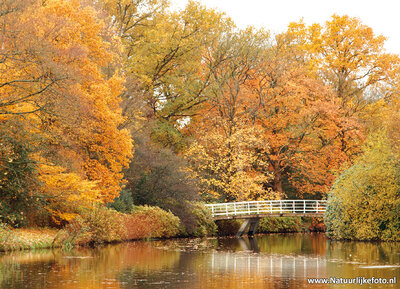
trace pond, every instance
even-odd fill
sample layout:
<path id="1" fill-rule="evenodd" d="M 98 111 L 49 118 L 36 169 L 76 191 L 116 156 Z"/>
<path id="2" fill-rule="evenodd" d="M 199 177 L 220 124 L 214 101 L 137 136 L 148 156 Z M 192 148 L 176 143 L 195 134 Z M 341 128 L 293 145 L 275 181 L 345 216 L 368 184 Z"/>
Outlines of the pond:
<path id="1" fill-rule="evenodd" d="M 56 250 L 31 251 L 7 253 L 0 253 L 0 288 L 58 288 L 172 288 L 177 289 L 216 288 L 352 288 L 356 285 L 309 284 L 311 278 L 328 278 L 332 282 L 352 282 L 350 278 L 359 278 L 357 282 L 365 281 L 369 278 L 377 278 L 370 282 L 396 281 L 397 284 L 365 284 L 359 288 L 399 288 L 400 276 L 400 243 L 341 242 L 328 240 L 324 234 L 273 234 L 256 236 L 255 238 L 181 239 L 157 241 L 140 241 L 93 248 L 74 249 L 70 251 Z"/>

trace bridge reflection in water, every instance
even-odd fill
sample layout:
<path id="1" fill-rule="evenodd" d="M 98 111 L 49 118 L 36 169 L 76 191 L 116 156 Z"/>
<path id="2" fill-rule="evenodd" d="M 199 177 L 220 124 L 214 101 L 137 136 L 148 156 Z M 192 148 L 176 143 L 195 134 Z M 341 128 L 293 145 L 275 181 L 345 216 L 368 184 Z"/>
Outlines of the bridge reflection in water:
<path id="1" fill-rule="evenodd" d="M 223 252 L 213 251 L 210 255 L 210 259 L 208 263 L 211 268 L 211 273 L 235 273 L 249 275 L 253 274 L 274 277 L 286 278 L 300 277 L 305 278 L 311 276 L 314 278 L 321 278 L 326 277 L 326 259 L 316 255 L 315 257 L 308 255 L 296 255 L 292 256 L 288 255 L 272 254 L 265 255 L 257 253 L 260 251 L 257 242 L 255 238 L 239 238 L 239 243 L 243 251 L 233 252 Z M 257 254 L 249 254 L 249 250 Z"/>

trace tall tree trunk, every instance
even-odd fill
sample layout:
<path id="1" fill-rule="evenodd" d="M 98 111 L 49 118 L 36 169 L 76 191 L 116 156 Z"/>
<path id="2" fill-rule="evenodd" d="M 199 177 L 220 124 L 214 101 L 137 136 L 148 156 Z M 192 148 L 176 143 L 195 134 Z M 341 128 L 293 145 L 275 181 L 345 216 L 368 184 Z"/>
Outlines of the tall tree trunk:
<path id="1" fill-rule="evenodd" d="M 282 182 L 282 173 L 280 168 L 279 165 L 274 166 L 274 177 L 273 181 L 272 188 L 275 192 L 277 192 L 281 195 L 283 195 Z"/>

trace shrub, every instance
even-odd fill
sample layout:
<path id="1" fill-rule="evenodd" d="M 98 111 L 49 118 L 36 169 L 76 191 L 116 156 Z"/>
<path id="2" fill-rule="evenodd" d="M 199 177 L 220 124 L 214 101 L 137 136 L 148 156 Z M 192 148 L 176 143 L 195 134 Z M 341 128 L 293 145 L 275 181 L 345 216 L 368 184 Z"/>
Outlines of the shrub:
<path id="1" fill-rule="evenodd" d="M 179 218 L 174 215 L 170 212 L 165 211 L 158 207 L 138 206 L 133 210 L 131 214 L 125 215 L 125 219 L 124 221 L 127 232 L 126 238 L 129 239 L 154 238 L 168 237 L 172 237 L 178 235 L 181 231 L 181 227 Z"/>
<path id="2" fill-rule="evenodd" d="M 12 231 L 10 227 L 6 224 L 2 223 L 0 223 L 0 251 L 4 251 L 11 250 L 15 249 L 13 244 L 15 243 L 14 238 L 15 240 L 15 236 L 12 233 Z"/>
<path id="3" fill-rule="evenodd" d="M 369 139 L 366 145 L 363 149 L 363 153 L 356 161 L 354 165 L 343 173 L 337 180 L 329 193 L 325 218 L 329 237 L 337 239 L 375 240 L 396 241 L 400 241 L 400 162 L 391 145 L 384 134 L 377 134 Z"/>
<path id="4" fill-rule="evenodd" d="M 62 230 L 58 234 L 55 239 L 55 242 L 61 243 L 65 246 L 69 246 L 89 244 L 97 244 L 106 242 L 123 241 L 126 237 L 126 230 L 124 227 L 124 215 L 111 209 L 103 207 L 97 207 L 94 209 L 89 209 L 81 211 L 79 216 L 73 220 Z"/>
<path id="5" fill-rule="evenodd" d="M 313 217 L 304 217 L 302 218 L 303 222 L 303 227 L 307 228 L 309 231 L 314 232 L 326 232 L 326 226 L 323 218 Z"/>
<path id="6" fill-rule="evenodd" d="M 196 225 L 194 230 L 190 235 L 196 236 L 197 237 L 212 236 L 216 235 L 217 227 L 212 217 L 210 210 L 205 207 L 204 204 L 200 203 L 194 203 L 193 206 L 192 213 L 195 217 L 196 221 Z"/>
<path id="7" fill-rule="evenodd" d="M 261 218 L 257 231 L 259 233 L 279 233 L 294 232 L 298 232 L 302 231 L 302 222 L 301 218 L 295 217 L 269 217 L 265 218 Z"/>
<path id="8" fill-rule="evenodd" d="M 87 213 L 83 214 L 84 223 L 87 225 L 87 229 L 90 234 L 91 242 L 100 243 L 105 242 L 120 241 L 124 239 L 126 235 L 126 231 L 124 227 L 124 215 L 114 210 L 103 207 L 98 207 L 93 210 L 88 210 Z"/>

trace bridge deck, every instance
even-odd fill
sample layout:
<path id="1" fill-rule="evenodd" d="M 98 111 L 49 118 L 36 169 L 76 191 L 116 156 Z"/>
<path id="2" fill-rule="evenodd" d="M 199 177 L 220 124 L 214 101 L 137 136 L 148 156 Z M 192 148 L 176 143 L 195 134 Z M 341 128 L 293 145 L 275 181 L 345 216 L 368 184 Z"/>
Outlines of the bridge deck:
<path id="1" fill-rule="evenodd" d="M 268 214 L 270 213 L 266 213 L 264 214 L 249 214 L 251 215 L 245 214 L 240 215 L 222 216 L 214 216 L 213 219 L 216 220 L 238 219 L 251 219 L 256 218 L 275 217 L 324 217 L 324 214 L 322 213 L 315 214 L 309 213 L 304 214 L 300 213 L 281 213 L 283 214 L 278 213 Z"/>
<path id="2" fill-rule="evenodd" d="M 211 210 L 213 218 L 216 220 L 231 219 L 247 219 L 269 217 L 294 217 L 292 216 L 324 217 L 326 206 L 326 201 L 322 200 L 273 200 L 271 201 L 259 201 L 239 202 L 229 203 L 207 204 L 206 206 Z"/>

